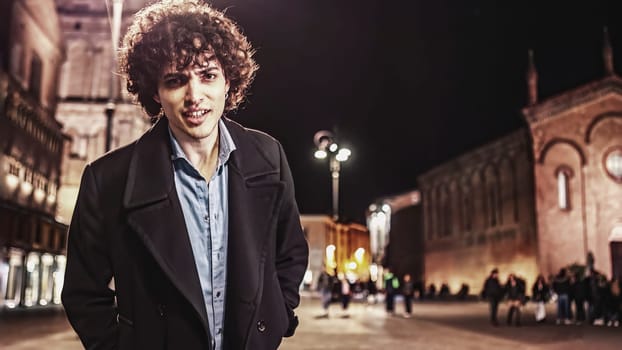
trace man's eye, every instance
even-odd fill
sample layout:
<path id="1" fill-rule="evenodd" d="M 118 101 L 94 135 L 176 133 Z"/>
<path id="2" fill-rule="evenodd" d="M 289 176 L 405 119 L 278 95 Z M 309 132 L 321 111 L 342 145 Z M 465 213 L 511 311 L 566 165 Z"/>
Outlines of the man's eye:
<path id="1" fill-rule="evenodd" d="M 212 80 L 216 78 L 217 76 L 217 75 L 211 72 L 202 72 L 201 76 L 202 76 L 203 79 L 208 80 Z"/>

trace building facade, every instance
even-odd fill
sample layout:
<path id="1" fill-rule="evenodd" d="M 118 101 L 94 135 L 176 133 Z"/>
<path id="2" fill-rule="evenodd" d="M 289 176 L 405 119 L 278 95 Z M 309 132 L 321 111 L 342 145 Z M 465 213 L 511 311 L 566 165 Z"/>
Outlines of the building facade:
<path id="1" fill-rule="evenodd" d="M 497 267 L 505 274 L 512 272 L 532 280 L 538 274 L 537 257 L 537 243 L 535 226 L 533 170 L 528 132 L 520 130 L 441 165 L 420 176 L 418 180 L 422 194 L 425 244 L 424 272 L 426 283 L 438 286 L 446 282 L 452 291 L 457 291 L 463 283 L 476 290 L 481 287 L 483 279 L 493 267 Z"/>
<path id="2" fill-rule="evenodd" d="M 56 92 L 61 64 L 65 58 L 65 46 L 53 0 L 28 1 L 22 0 L 2 1 L 1 9 L 0 66 L 0 308 L 35 307 L 59 304 L 65 263 L 64 252 L 67 226 L 57 221 L 55 215 L 58 204 L 58 189 L 60 184 L 62 155 L 67 138 L 62 133 L 61 126 L 54 117 L 57 106 Z"/>
<path id="3" fill-rule="evenodd" d="M 552 273 L 571 263 L 585 264 L 586 255 L 591 251 L 595 258 L 595 268 L 609 277 L 622 275 L 622 79 L 612 72 L 607 77 L 524 109 L 524 114 L 528 122 L 533 139 L 535 190 L 539 250 L 538 257 L 540 269 L 547 273 Z"/>
<path id="4" fill-rule="evenodd" d="M 549 276 L 570 265 L 589 265 L 588 253 L 594 256 L 594 268 L 610 278 L 622 276 L 622 80 L 614 71 L 612 54 L 607 35 L 605 35 L 603 54 L 606 77 L 541 101 L 537 99 L 537 75 L 531 54 L 527 74 L 529 103 L 522 111 L 529 127 L 446 163 L 426 173 L 418 179 L 423 196 L 425 244 L 425 276 L 427 283 L 448 283 L 453 290 L 464 282 L 479 290 L 486 276 L 493 267 L 499 267 L 502 276 L 515 272 L 532 284 L 539 273 Z"/>
<path id="5" fill-rule="evenodd" d="M 124 88 L 125 82 L 116 73 L 116 57 L 112 39 L 111 18 L 113 11 L 112 4 L 120 2 L 120 30 L 119 35 L 121 39 L 133 14 L 145 4 L 145 0 L 103 1 L 67 0 L 56 0 L 62 31 L 67 45 L 67 58 L 61 68 L 61 78 L 58 88 L 59 101 L 56 118 L 63 124 L 63 130 L 72 140 L 71 146 L 66 149 L 64 156 L 62 183 L 59 192 L 59 202 L 58 215 L 61 220 L 69 223 L 77 197 L 82 171 L 87 163 L 102 155 L 110 149 L 114 149 L 134 141 L 150 126 L 149 119 L 139 106 L 135 104 Z M 109 123 L 111 130 L 108 136 Z"/>

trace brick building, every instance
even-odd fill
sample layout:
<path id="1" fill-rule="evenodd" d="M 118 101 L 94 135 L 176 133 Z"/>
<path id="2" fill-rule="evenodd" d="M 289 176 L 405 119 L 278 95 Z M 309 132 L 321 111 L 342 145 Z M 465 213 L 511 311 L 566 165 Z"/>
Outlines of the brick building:
<path id="1" fill-rule="evenodd" d="M 531 54 L 527 75 L 529 103 L 522 111 L 528 127 L 450 161 L 422 175 L 418 180 L 423 196 L 425 246 L 425 275 L 427 283 L 448 283 L 454 292 L 463 281 L 478 290 L 492 266 L 500 268 L 503 279 L 507 273 L 514 272 L 525 277 L 531 284 L 539 272 L 547 276 L 572 263 L 585 264 L 587 252 L 593 252 L 595 259 L 595 268 L 610 277 L 622 275 L 622 79 L 615 74 L 610 46 L 606 35 L 603 53 L 606 76 L 595 81 L 541 101 L 537 100 L 537 74 Z"/>
<path id="2" fill-rule="evenodd" d="M 424 272 L 426 283 L 434 283 L 437 287 L 446 282 L 452 291 L 457 291 L 462 283 L 479 288 L 488 272 L 496 266 L 504 273 L 513 272 L 531 279 L 537 274 L 538 268 L 536 260 L 537 250 L 536 222 L 534 208 L 533 168 L 528 133 L 524 130 L 520 130 L 437 167 L 420 176 L 418 180 L 422 194 L 425 245 Z"/>
<path id="3" fill-rule="evenodd" d="M 22 0 L 5 0 L 0 6 L 0 309 L 20 307 L 40 307 L 59 304 L 65 261 L 64 250 L 66 239 L 66 226 L 56 220 L 55 215 L 58 203 L 57 190 L 60 184 L 62 155 L 66 138 L 54 116 L 57 105 L 56 93 L 60 68 L 65 58 L 65 48 L 53 0 L 26 1 Z"/>

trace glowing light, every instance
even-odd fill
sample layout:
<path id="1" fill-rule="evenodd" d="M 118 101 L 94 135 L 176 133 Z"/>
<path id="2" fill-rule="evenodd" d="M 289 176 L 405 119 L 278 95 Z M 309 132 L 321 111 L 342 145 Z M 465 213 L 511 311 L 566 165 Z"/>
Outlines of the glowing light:
<path id="1" fill-rule="evenodd" d="M 29 195 L 32 191 L 33 187 L 31 183 L 27 182 L 23 182 L 21 185 L 21 190 L 24 195 Z"/>
<path id="2" fill-rule="evenodd" d="M 45 197 L 45 193 L 42 189 L 36 188 L 34 192 L 34 198 L 36 202 L 41 203 Z"/>
<path id="3" fill-rule="evenodd" d="M 16 175 L 12 174 L 7 174 L 5 179 L 8 189 L 12 191 L 16 189 L 19 183 L 19 179 Z"/>
<path id="4" fill-rule="evenodd" d="M 337 151 L 338 147 L 339 146 L 335 143 L 333 143 L 329 145 L 329 151 L 333 152 Z"/>
<path id="5" fill-rule="evenodd" d="M 354 255 L 355 259 L 359 264 L 362 263 L 364 257 L 365 251 L 365 249 L 363 248 L 359 248 L 355 251 Z"/>
<path id="6" fill-rule="evenodd" d="M 378 274 L 378 268 L 377 264 L 373 263 L 374 264 L 371 264 L 369 268 L 370 274 L 370 279 L 375 282 L 376 280 L 377 282 Z"/>
<path id="7" fill-rule="evenodd" d="M 335 253 L 336 247 L 332 244 L 326 247 L 326 267 L 331 268 L 331 269 L 336 267 L 337 266 L 335 258 Z"/>
<path id="8" fill-rule="evenodd" d="M 346 263 L 346 265 L 347 269 L 352 270 L 356 270 L 357 266 L 356 262 L 352 262 L 354 261 Z"/>
<path id="9" fill-rule="evenodd" d="M 327 156 L 327 152 L 324 150 L 316 150 L 314 154 L 314 157 L 317 159 L 325 159 Z"/>
<path id="10" fill-rule="evenodd" d="M 385 213 L 390 211 L 391 209 L 390 205 L 386 204 L 383 204 L 382 209 L 383 213 L 384 211 Z"/>

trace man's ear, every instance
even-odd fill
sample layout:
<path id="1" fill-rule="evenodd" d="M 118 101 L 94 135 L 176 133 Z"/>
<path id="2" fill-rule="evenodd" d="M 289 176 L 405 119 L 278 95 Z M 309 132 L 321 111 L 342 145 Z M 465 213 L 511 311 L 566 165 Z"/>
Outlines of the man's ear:
<path id="1" fill-rule="evenodd" d="M 161 101 L 158 94 L 157 93 L 153 95 L 153 100 L 159 104 L 161 104 Z"/>

